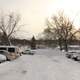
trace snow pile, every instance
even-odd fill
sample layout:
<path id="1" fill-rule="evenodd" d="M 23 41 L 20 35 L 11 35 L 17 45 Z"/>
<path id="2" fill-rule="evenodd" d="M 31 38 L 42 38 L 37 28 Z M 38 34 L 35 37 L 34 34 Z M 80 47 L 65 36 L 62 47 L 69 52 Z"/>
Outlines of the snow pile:
<path id="1" fill-rule="evenodd" d="M 17 59 L 13 61 L 9 62 L 7 62 L 0 64 L 0 80 L 80 80 L 80 63 L 76 62 L 66 58 L 64 55 L 65 54 L 56 49 L 52 50 L 54 49 L 38 49 L 37 51 L 36 49 L 36 54 L 32 56 L 30 55 L 24 55 Z"/>

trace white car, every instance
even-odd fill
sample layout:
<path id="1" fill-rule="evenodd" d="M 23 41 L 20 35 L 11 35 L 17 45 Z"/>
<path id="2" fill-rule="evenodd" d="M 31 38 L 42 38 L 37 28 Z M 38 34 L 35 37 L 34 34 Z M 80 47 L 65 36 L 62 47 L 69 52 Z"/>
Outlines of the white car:
<path id="1" fill-rule="evenodd" d="M 27 54 L 32 55 L 36 52 L 34 50 L 28 49 L 24 51 L 23 50 L 22 54 Z"/>
<path id="2" fill-rule="evenodd" d="M 2 62 L 8 60 L 8 58 L 9 52 L 5 50 L 0 50 L 0 62 Z M 5 57 L 2 57 L 3 56 Z"/>
<path id="3" fill-rule="evenodd" d="M 1 63 L 7 60 L 7 58 L 4 54 L 0 54 L 0 63 Z"/>

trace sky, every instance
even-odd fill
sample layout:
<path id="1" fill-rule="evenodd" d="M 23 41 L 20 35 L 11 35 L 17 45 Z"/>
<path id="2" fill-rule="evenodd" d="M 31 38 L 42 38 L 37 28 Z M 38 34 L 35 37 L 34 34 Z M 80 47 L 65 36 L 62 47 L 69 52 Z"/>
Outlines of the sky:
<path id="1" fill-rule="evenodd" d="M 1 11 L 6 12 L 12 12 L 20 14 L 21 18 L 21 24 L 24 24 L 23 28 L 22 26 L 21 29 L 22 33 L 19 33 L 16 35 L 22 38 L 32 37 L 30 36 L 34 35 L 36 36 L 37 34 L 42 32 L 46 26 L 45 21 L 47 20 L 45 19 L 57 13 L 58 11 L 63 10 L 64 10 L 64 13 L 70 17 L 72 21 L 74 18 L 74 24 L 77 25 L 78 28 L 80 24 L 80 0 L 0 0 L 0 7 Z"/>

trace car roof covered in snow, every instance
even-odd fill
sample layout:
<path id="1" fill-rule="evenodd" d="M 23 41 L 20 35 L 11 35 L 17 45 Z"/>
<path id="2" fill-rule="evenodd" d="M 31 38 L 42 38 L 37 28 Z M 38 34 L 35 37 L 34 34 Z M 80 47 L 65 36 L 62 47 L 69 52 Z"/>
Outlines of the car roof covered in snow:
<path id="1" fill-rule="evenodd" d="M 2 46 L 4 45 L 0 46 L 1 47 L 6 47 L 17 48 L 17 46 Z"/>

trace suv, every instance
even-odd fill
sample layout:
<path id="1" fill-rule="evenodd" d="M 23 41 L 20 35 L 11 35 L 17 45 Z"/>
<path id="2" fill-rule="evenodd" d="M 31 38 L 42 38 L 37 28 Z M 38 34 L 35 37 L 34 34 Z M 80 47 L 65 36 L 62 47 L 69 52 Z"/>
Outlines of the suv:
<path id="1" fill-rule="evenodd" d="M 18 47 L 14 46 L 0 46 L 0 52 L 4 54 L 5 54 L 8 60 L 12 60 L 15 59 L 20 56 Z M 3 52 L 4 52 L 5 53 L 3 53 Z"/>

